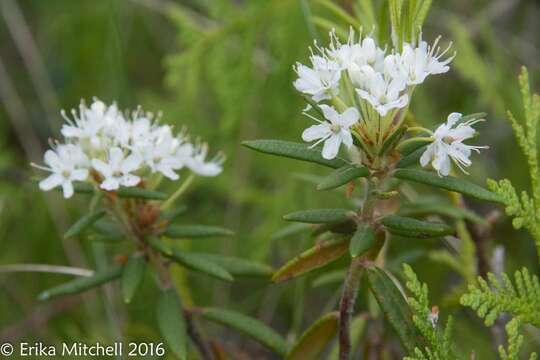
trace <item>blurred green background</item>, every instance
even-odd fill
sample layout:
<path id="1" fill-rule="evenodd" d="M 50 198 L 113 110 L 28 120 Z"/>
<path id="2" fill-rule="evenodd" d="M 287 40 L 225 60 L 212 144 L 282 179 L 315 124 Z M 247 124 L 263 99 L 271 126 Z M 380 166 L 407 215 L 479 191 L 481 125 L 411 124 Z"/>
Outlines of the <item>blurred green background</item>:
<path id="1" fill-rule="evenodd" d="M 324 170 L 296 162 L 254 153 L 238 146 L 243 139 L 273 138 L 297 141 L 310 120 L 300 115 L 304 104 L 291 85 L 295 77 L 292 64 L 307 59 L 313 36 L 325 43 L 326 32 L 310 23 L 310 15 L 333 18 L 311 0 L 134 0 L 130 1 L 82 0 L 0 0 L 0 264 L 56 264 L 95 269 L 97 259 L 110 259 L 129 250 L 118 245 L 92 245 L 88 239 L 62 240 L 62 232 L 83 213 L 87 199 L 77 198 L 65 202 L 58 193 L 41 193 L 32 178 L 38 174 L 28 166 L 31 161 L 39 162 L 49 138 L 55 138 L 63 120 L 59 113 L 95 96 L 107 102 L 117 101 L 122 108 L 133 108 L 140 104 L 148 111 L 163 111 L 163 121 L 179 127 L 186 126 L 192 135 L 208 141 L 212 150 L 224 150 L 228 157 L 223 174 L 216 178 L 198 178 L 183 201 L 190 209 L 185 215 L 186 222 L 222 225 L 237 231 L 234 239 L 185 242 L 187 247 L 257 259 L 277 266 L 306 247 L 310 240 L 299 237 L 272 241 L 272 235 L 286 225 L 280 216 L 293 210 L 344 205 L 347 200 L 340 192 L 317 193 L 307 174 L 324 175 Z M 417 119 L 427 127 L 443 121 L 450 112 L 488 112 L 488 122 L 481 125 L 479 143 L 491 146 L 489 150 L 475 156 L 471 177 L 482 185 L 486 178 L 508 177 L 522 190 L 528 185 L 526 164 L 504 118 L 506 108 L 521 114 L 516 78 L 520 65 L 528 66 L 535 91 L 540 69 L 540 6 L 537 0 L 434 1 L 423 35 L 430 42 L 440 33 L 445 41 L 453 41 L 457 56 L 449 73 L 431 79 L 415 92 L 412 109 Z M 66 280 L 68 276 L 30 273 L 0 273 L 0 341 L 44 341 L 52 344 L 67 341 L 159 341 L 152 309 L 156 285 L 148 278 L 142 291 L 129 307 L 120 303 L 114 287 L 77 297 L 39 304 L 35 296 L 42 290 Z M 293 339 L 326 308 L 332 308 L 339 290 L 339 284 L 312 289 L 309 277 L 279 285 L 271 285 L 267 279 L 248 279 L 225 285 L 201 275 L 177 273 L 177 281 L 183 285 L 184 296 L 197 305 L 215 304 L 248 313 L 270 324 L 281 333 Z M 411 243 L 392 243 L 390 261 L 401 262 L 396 254 L 409 256 L 421 280 L 430 284 L 432 301 L 439 303 L 459 278 L 442 265 L 428 259 L 424 251 L 439 244 Z M 489 240 L 488 248 L 501 243 L 506 249 L 507 271 L 525 265 L 537 274 L 538 270 L 533 243 L 524 232 L 512 230 L 509 220 L 502 216 Z M 479 360 L 494 358 L 489 332 L 474 315 L 453 305 L 440 310 L 458 315 L 456 333 L 460 350 L 476 349 Z M 272 358 L 272 354 L 257 345 L 229 331 L 201 322 L 206 332 L 248 358 Z M 482 215 L 494 209 L 489 205 L 470 203 Z M 335 1 L 347 8 L 355 1 Z M 359 304 L 359 311 L 365 310 L 367 304 Z"/>

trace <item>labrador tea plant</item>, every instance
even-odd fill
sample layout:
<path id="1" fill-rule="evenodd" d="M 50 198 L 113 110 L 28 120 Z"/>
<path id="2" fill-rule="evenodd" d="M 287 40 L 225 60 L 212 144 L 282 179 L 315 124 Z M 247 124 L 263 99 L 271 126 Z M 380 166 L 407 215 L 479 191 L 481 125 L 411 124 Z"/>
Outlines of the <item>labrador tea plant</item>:
<path id="1" fill-rule="evenodd" d="M 78 111 L 72 110 L 72 119 L 62 112 L 66 121 L 61 130 L 65 142 L 51 142 L 52 149 L 44 154 L 44 166 L 33 164 L 36 168 L 49 172 L 48 176 L 39 182 L 39 187 L 45 191 L 60 187 L 65 198 L 71 198 L 75 193 L 91 196 L 88 212 L 65 232 L 65 238 L 74 238 L 88 231 L 92 240 L 98 242 L 128 242 L 129 256 L 117 256 L 115 264 L 106 269 L 98 269 L 89 276 L 76 279 L 43 292 L 39 297 L 43 301 L 60 296 L 78 293 L 120 279 L 120 291 L 125 302 L 130 303 L 135 296 L 146 272 L 150 271 L 154 274 L 161 292 L 156 311 L 156 316 L 163 338 L 175 354 L 182 359 L 187 358 L 188 351 L 187 340 L 189 336 L 203 359 L 213 359 L 213 349 L 198 330 L 192 318 L 195 314 L 216 322 L 254 333 L 266 335 L 262 341 L 276 347 L 281 346 L 280 341 L 271 341 L 278 336 L 260 322 L 237 313 L 217 308 L 197 308 L 189 309 L 184 306 L 171 278 L 169 267 L 174 264 L 225 281 L 232 281 L 234 276 L 267 276 L 271 270 L 265 265 L 247 260 L 217 255 L 180 250 L 173 244 L 184 239 L 233 236 L 233 232 L 221 227 L 201 225 L 179 224 L 175 222 L 187 208 L 173 206 L 196 176 L 217 176 L 222 170 L 223 154 L 219 154 L 207 161 L 208 144 L 198 141 L 192 143 L 184 129 L 176 134 L 171 126 L 160 124 L 160 117 L 140 110 L 121 112 L 116 104 L 108 105 L 95 98 L 89 107 L 82 101 Z M 180 180 L 179 172 L 185 169 L 191 173 L 171 196 L 157 189 L 165 178 L 174 181 Z M 165 348 L 156 348 L 156 355 L 165 354 Z"/>
<path id="2" fill-rule="evenodd" d="M 490 182 L 491 191 L 452 174 L 452 163 L 466 175 L 473 154 L 488 147 L 469 144 L 477 134 L 474 126 L 486 120 L 484 113 L 465 115 L 454 111 L 434 131 L 421 126 L 415 121 L 409 106 L 415 90 L 431 77 L 448 72 L 455 54 L 451 52 L 451 45 L 442 49 L 440 37 L 428 44 L 420 30 L 429 5 L 430 1 L 390 2 L 392 29 L 391 44 L 378 43 L 375 36 L 351 29 L 345 39 L 343 28 L 330 31 L 328 45 L 324 47 L 315 42 L 307 65 L 298 63 L 293 67 L 298 76 L 293 85 L 308 103 L 302 114 L 315 123 L 302 132 L 302 140 L 311 145 L 279 140 L 249 140 L 242 144 L 259 152 L 315 163 L 334 170 L 317 184 L 317 190 L 326 191 L 345 186 L 347 197 L 353 198 L 357 207 L 302 210 L 285 215 L 283 220 L 310 224 L 311 233 L 316 239 L 316 245 L 289 261 L 274 273 L 272 280 L 278 284 L 312 271 L 346 256 L 350 259 L 343 281 L 337 313 L 325 314 L 300 337 L 288 354 L 288 359 L 318 358 L 336 331 L 338 336 L 340 360 L 351 359 L 352 346 L 350 333 L 361 277 L 366 275 L 370 291 L 386 318 L 398 335 L 409 359 L 457 359 L 452 334 L 453 319 L 449 318 L 445 327 L 440 323 L 438 306 L 429 307 L 427 284 L 421 284 L 408 264 L 403 268 L 410 297 L 404 297 L 403 285 L 385 267 L 387 249 L 393 240 L 437 238 L 451 239 L 466 231 L 463 219 L 479 220 L 478 216 L 463 208 L 461 195 L 493 203 L 506 203 L 508 215 L 519 216 L 513 224 L 534 229 L 534 205 L 524 193 L 521 204 L 507 179 L 500 183 Z M 508 311 L 517 316 L 507 326 L 510 344 L 507 351 L 502 346 L 499 351 L 502 359 L 516 359 L 522 339 L 517 333 L 520 323 L 534 323 L 538 309 L 538 279 L 523 271 L 516 273 L 516 287 L 505 274 L 501 283 L 490 273 L 490 285 L 480 277 L 477 285 L 470 284 L 469 292 L 462 297 L 462 304 L 476 309 L 489 326 L 500 313 Z M 536 124 L 539 106 L 538 98 L 530 99 L 529 88 L 523 90 L 527 119 L 527 134 L 511 115 L 513 127 L 535 173 L 533 182 L 537 175 Z M 451 192 L 454 205 L 428 206 L 417 197 L 411 197 L 408 183 L 425 185 Z M 335 6 L 321 0 L 325 7 L 349 21 Z M 456 220 L 454 224 L 442 221 L 442 217 Z M 354 193 L 359 193 L 360 201 L 356 201 Z"/>

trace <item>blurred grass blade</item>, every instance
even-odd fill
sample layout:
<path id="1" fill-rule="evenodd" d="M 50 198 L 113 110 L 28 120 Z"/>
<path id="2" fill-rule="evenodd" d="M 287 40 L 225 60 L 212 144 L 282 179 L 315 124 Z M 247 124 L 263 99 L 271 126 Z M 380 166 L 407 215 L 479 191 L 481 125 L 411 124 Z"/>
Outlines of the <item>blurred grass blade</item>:
<path id="1" fill-rule="evenodd" d="M 214 277 L 221 280 L 228 281 L 233 281 L 234 279 L 232 275 L 225 269 L 223 267 L 204 256 L 200 256 L 200 254 L 191 252 L 180 251 L 176 249 L 172 249 L 172 253 L 169 257 L 176 262 L 194 271 L 200 272 Z"/>
<path id="2" fill-rule="evenodd" d="M 380 220 L 380 223 L 384 225 L 390 232 L 399 235 L 408 235 L 412 237 L 425 238 L 442 236 L 455 234 L 455 230 L 451 227 L 443 223 L 437 223 L 421 221 L 416 219 L 404 217 L 396 215 L 387 215 Z"/>
<path id="3" fill-rule="evenodd" d="M 413 322 L 413 315 L 403 295 L 393 282 L 384 271 L 376 267 L 366 268 L 370 290 L 374 295 L 385 316 L 388 321 L 396 331 L 404 347 L 411 353 L 413 352 L 415 347 L 423 348 L 419 342 L 420 336 Z"/>
<path id="4" fill-rule="evenodd" d="M 356 19 L 346 12 L 343 8 L 328 0 L 317 0 L 315 1 L 325 8 L 331 13 L 345 22 L 349 26 L 353 27 L 354 29 L 358 29 L 362 26 Z"/>
<path id="5" fill-rule="evenodd" d="M 320 355 L 328 344 L 334 337 L 338 328 L 339 316 L 339 312 L 332 312 L 325 315 L 319 319 L 305 331 L 293 347 L 287 356 L 285 360 L 315 360 L 320 359 Z"/>
<path id="6" fill-rule="evenodd" d="M 224 228 L 212 226 L 198 225 L 169 225 L 164 232 L 164 236 L 175 239 L 180 238 L 193 238 L 216 237 L 223 237 L 235 235 L 232 231 Z"/>
<path id="7" fill-rule="evenodd" d="M 117 191 L 117 195 L 122 198 L 137 198 L 151 200 L 166 200 L 168 196 L 166 193 L 155 191 L 144 189 L 137 187 L 122 187 Z"/>
<path id="8" fill-rule="evenodd" d="M 328 160 L 323 158 L 320 150 L 310 148 L 310 146 L 305 144 L 279 140 L 268 140 L 263 139 L 259 140 L 242 141 L 242 145 L 256 151 L 264 153 L 300 160 L 315 163 L 333 168 L 339 168 L 347 165 L 347 162 L 339 158 Z"/>
<path id="9" fill-rule="evenodd" d="M 125 303 L 130 303 L 136 291 L 140 285 L 144 276 L 145 271 L 146 267 L 146 262 L 142 254 L 135 253 L 130 256 L 124 268 L 122 273 L 121 286 L 122 296 Z"/>
<path id="10" fill-rule="evenodd" d="M 174 288 L 163 289 L 156 308 L 157 320 L 160 331 L 165 341 L 174 354 L 183 360 L 187 359 L 187 335 L 185 319 L 182 310 L 182 304 Z"/>
<path id="11" fill-rule="evenodd" d="M 337 223 L 344 222 L 350 219 L 351 210 L 343 209 L 309 209 L 311 210 L 306 210 L 294 212 L 283 216 L 283 220 L 297 222 L 314 224 Z"/>
<path id="12" fill-rule="evenodd" d="M 213 307 L 199 309 L 200 314 L 207 319 L 229 327 L 239 331 L 252 338 L 262 344 L 273 350 L 279 355 L 284 356 L 287 352 L 287 345 L 285 340 L 277 333 L 259 320 L 247 316 L 236 312 Z"/>
<path id="13" fill-rule="evenodd" d="M 89 227 L 106 214 L 106 212 L 103 208 L 92 213 L 87 214 L 82 217 L 69 228 L 64 235 L 64 238 L 67 239 L 76 236 L 80 234 Z"/>
<path id="14" fill-rule="evenodd" d="M 354 165 L 347 165 L 334 171 L 322 180 L 317 186 L 317 190 L 327 190 L 334 189 L 338 187 L 346 184 L 353 180 L 361 177 L 365 177 L 369 175 L 369 171 L 366 167 Z"/>
<path id="15" fill-rule="evenodd" d="M 426 171 L 409 169 L 399 169 L 394 172 L 394 176 L 399 179 L 415 182 L 440 188 L 450 191 L 456 192 L 483 200 L 494 202 L 502 202 L 502 199 L 496 194 L 471 182 L 451 176 L 441 177 L 434 173 Z"/>
<path id="16" fill-rule="evenodd" d="M 42 301 L 51 299 L 60 296 L 77 294 L 96 287 L 114 280 L 120 277 L 122 273 L 122 267 L 114 267 L 113 269 L 95 274 L 89 277 L 81 277 L 45 291 L 38 295 L 38 299 Z"/>
<path id="17" fill-rule="evenodd" d="M 271 238 L 273 241 L 289 237 L 300 234 L 307 231 L 307 230 L 311 229 L 311 225 L 310 224 L 298 223 L 293 223 L 281 229 L 273 234 Z"/>
<path id="18" fill-rule="evenodd" d="M 349 250 L 352 257 L 356 257 L 363 254 L 369 250 L 373 246 L 375 242 L 375 233 L 371 226 L 367 224 L 360 224 L 358 228 L 351 239 Z"/>
<path id="19" fill-rule="evenodd" d="M 256 277 L 260 276 L 262 277 L 269 276 L 273 273 L 273 269 L 268 265 L 252 260 L 216 254 L 196 253 L 199 256 L 221 267 L 234 276 L 244 276 L 248 277 L 251 276 Z"/>
<path id="20" fill-rule="evenodd" d="M 322 286 L 330 285 L 331 284 L 342 283 L 346 275 L 346 270 L 334 270 L 336 271 L 326 272 L 313 280 L 311 284 L 312 287 L 314 288 Z"/>
<path id="21" fill-rule="evenodd" d="M 275 272 L 272 278 L 273 282 L 277 283 L 285 281 L 321 267 L 339 258 L 345 254 L 349 247 L 349 240 L 332 240 L 326 242 L 320 243 L 296 257 Z"/>
<path id="22" fill-rule="evenodd" d="M 318 26 L 322 30 L 328 32 L 335 31 L 335 33 L 341 41 L 346 42 L 348 38 L 348 31 L 342 27 L 327 19 L 322 17 L 316 16 L 311 16 L 310 18 L 314 25 Z"/>

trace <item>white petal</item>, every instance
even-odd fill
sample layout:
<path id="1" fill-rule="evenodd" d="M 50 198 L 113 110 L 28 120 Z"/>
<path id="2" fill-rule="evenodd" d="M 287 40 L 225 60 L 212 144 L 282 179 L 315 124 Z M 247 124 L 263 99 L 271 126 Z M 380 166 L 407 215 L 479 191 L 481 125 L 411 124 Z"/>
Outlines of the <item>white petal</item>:
<path id="1" fill-rule="evenodd" d="M 460 119 L 461 119 L 462 115 L 461 113 L 454 112 L 450 114 L 449 115 L 447 119 L 447 124 L 450 128 L 451 127 Z"/>
<path id="2" fill-rule="evenodd" d="M 322 153 L 323 158 L 330 160 L 336 157 L 339 151 L 339 148 L 341 143 L 341 139 L 340 137 L 336 135 L 332 135 L 325 141 Z"/>
<path id="3" fill-rule="evenodd" d="M 353 145 L 353 139 L 350 131 L 348 131 L 344 129 L 343 128 L 340 132 L 341 140 L 345 145 L 348 149 L 349 148 Z"/>
<path id="4" fill-rule="evenodd" d="M 110 178 L 107 178 L 101 183 L 100 188 L 110 191 L 118 189 L 120 185 L 117 179 L 112 177 L 108 177 Z"/>
<path id="5" fill-rule="evenodd" d="M 326 105 L 322 104 L 320 107 L 323 113 L 324 117 L 333 123 L 338 123 L 339 119 L 339 115 L 337 111 L 331 106 Z"/>
<path id="6" fill-rule="evenodd" d="M 53 169 L 58 169 L 62 167 L 62 163 L 58 155 L 55 151 L 51 150 L 47 150 L 44 155 L 44 162 L 48 165 Z"/>
<path id="7" fill-rule="evenodd" d="M 303 131 L 302 135 L 302 139 L 307 142 L 310 142 L 315 140 L 324 138 L 330 135 L 332 132 L 330 129 L 328 124 L 321 124 L 317 125 L 313 125 Z"/>
<path id="8" fill-rule="evenodd" d="M 124 157 L 123 152 L 120 148 L 116 147 L 114 147 L 109 150 L 109 163 L 113 168 L 117 169 L 122 161 Z"/>
<path id="9" fill-rule="evenodd" d="M 112 168 L 106 163 L 99 159 L 92 159 L 91 164 L 92 162 L 92 167 L 103 175 L 103 176 L 108 177 L 112 176 L 113 172 Z"/>
<path id="10" fill-rule="evenodd" d="M 433 143 L 429 145 L 428 145 L 426 149 L 422 155 L 420 159 L 420 163 L 422 167 L 426 167 L 432 159 L 434 154 L 434 150 L 437 144 Z"/>
<path id="11" fill-rule="evenodd" d="M 71 198 L 74 193 L 74 191 L 72 183 L 69 181 L 64 181 L 62 185 L 64 198 Z"/>
<path id="12" fill-rule="evenodd" d="M 71 174 L 70 179 L 74 181 L 83 181 L 87 179 L 88 175 L 88 170 L 86 169 L 74 169 Z"/>
<path id="13" fill-rule="evenodd" d="M 135 154 L 131 154 L 122 162 L 121 167 L 121 171 L 124 173 L 128 173 L 134 171 L 138 169 L 142 162 L 142 160 L 139 156 Z"/>
<path id="14" fill-rule="evenodd" d="M 132 186 L 136 186 L 140 181 L 140 177 L 134 175 L 128 174 L 126 175 L 125 175 L 121 178 L 121 182 L 122 186 L 130 187 Z"/>
<path id="15" fill-rule="evenodd" d="M 44 191 L 48 191 L 58 186 L 63 183 L 64 179 L 61 175 L 53 173 L 49 176 L 40 182 L 39 185 L 40 189 Z"/>
<path id="16" fill-rule="evenodd" d="M 351 107 L 347 109 L 341 114 L 341 120 L 340 118 L 339 124 L 347 128 L 348 128 L 357 122 L 360 116 L 359 111 L 355 108 Z"/>

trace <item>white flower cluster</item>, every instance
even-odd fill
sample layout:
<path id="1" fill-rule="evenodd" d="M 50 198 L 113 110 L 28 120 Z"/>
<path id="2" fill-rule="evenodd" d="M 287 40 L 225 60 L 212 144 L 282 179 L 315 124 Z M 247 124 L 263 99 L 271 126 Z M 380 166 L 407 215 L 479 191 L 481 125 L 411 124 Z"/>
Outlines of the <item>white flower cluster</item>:
<path id="1" fill-rule="evenodd" d="M 65 139 L 65 143 L 56 143 L 44 155 L 45 166 L 33 165 L 43 170 L 50 171 L 50 175 L 38 184 L 45 192 L 61 185 L 65 199 L 70 197 L 74 194 L 73 182 L 91 180 L 99 182 L 99 188 L 109 191 L 117 190 L 122 186 L 127 187 L 136 186 L 148 175 L 158 173 L 172 180 L 180 178 L 176 172 L 185 167 L 202 176 L 216 176 L 222 171 L 223 155 L 219 154 L 207 162 L 208 147 L 206 143 L 191 143 L 184 132 L 175 135 L 171 126 L 159 124 L 157 119 L 150 113 L 144 113 L 139 109 L 130 113 L 120 111 L 115 103 L 109 106 L 96 98 L 88 108 L 82 100 L 78 112 L 72 109 L 72 118 L 61 112 L 67 123 L 62 126 L 61 132 Z"/>
<path id="2" fill-rule="evenodd" d="M 417 47 L 404 42 L 401 53 L 396 50 L 388 51 L 379 47 L 374 39 L 368 36 L 355 40 L 355 33 L 351 30 L 347 44 L 340 43 L 335 34 L 330 32 L 331 41 L 328 48 L 316 47 L 319 53 L 310 55 L 311 67 L 297 63 L 294 68 L 299 77 L 294 83 L 295 88 L 316 102 L 331 100 L 339 96 L 342 89 L 342 79 L 347 76 L 353 88 L 354 95 L 361 104 L 361 108 L 366 106 L 373 108 L 380 117 L 391 116 L 398 110 L 408 105 L 412 89 L 423 82 L 429 75 L 445 73 L 450 69 L 448 65 L 454 57 L 443 59 L 449 48 L 443 51 L 437 46 L 438 38 L 432 46 L 419 39 Z M 342 142 L 350 148 L 350 143 L 344 140 L 343 133 L 349 133 L 346 137 L 350 137 L 350 128 L 355 122 L 337 126 L 334 121 L 325 115 L 330 112 L 324 111 L 326 121 L 317 126 L 322 130 L 322 125 L 333 131 L 321 131 L 314 135 L 312 127 L 306 131 L 303 137 L 305 141 L 319 140 L 327 141 L 329 149 L 322 154 L 326 158 L 332 158 L 336 156 Z M 360 114 L 356 111 L 356 121 L 360 120 Z M 366 122 L 371 119 L 361 119 Z"/>

